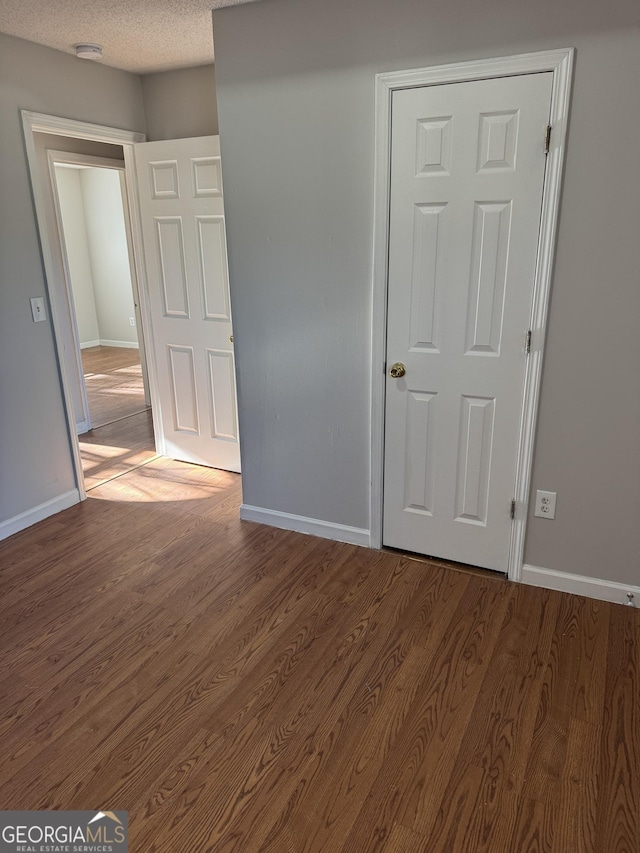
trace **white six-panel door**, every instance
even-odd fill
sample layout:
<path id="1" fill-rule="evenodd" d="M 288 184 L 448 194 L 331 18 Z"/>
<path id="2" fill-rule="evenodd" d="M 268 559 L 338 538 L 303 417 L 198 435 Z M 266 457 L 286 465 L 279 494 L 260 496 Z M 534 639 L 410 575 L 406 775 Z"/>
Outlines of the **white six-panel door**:
<path id="1" fill-rule="evenodd" d="M 141 216 L 157 398 L 162 435 L 160 445 L 164 454 L 175 459 L 235 471 L 240 470 L 235 380 L 219 140 L 218 136 L 136 144 L 135 153 Z"/>
<path id="2" fill-rule="evenodd" d="M 552 73 L 542 73 L 394 91 L 392 115 L 383 540 L 386 545 L 501 571 L 508 569 L 511 517 L 526 366 L 525 344 L 531 313 L 545 165 L 544 138 L 550 110 Z M 389 372 L 396 361 L 404 366 L 405 374 L 395 379 Z"/>

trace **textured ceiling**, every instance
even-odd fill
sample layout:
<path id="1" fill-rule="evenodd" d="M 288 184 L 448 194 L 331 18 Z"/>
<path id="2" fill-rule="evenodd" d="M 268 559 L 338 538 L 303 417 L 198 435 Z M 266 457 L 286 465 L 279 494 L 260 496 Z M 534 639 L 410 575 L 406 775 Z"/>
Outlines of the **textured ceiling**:
<path id="1" fill-rule="evenodd" d="M 74 54 L 73 45 L 80 42 L 100 43 L 104 49 L 103 64 L 137 73 L 146 73 L 213 62 L 213 47 L 211 9 L 234 5 L 253 0 L 0 0 L 0 31 L 68 53 Z"/>

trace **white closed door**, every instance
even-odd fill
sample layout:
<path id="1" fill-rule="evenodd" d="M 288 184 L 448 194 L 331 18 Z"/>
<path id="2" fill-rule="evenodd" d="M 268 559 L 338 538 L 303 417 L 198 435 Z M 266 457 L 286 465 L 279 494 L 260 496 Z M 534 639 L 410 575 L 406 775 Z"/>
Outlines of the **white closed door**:
<path id="1" fill-rule="evenodd" d="M 392 118 L 383 544 L 504 572 L 508 569 L 513 500 L 526 368 L 526 337 L 531 318 L 545 163 L 545 134 L 550 112 L 552 76 L 551 72 L 401 90 L 393 93 Z"/>
<path id="2" fill-rule="evenodd" d="M 237 472 L 240 468 L 236 394 L 219 137 L 202 137 L 139 144 L 134 148 L 142 226 L 156 391 L 156 423 L 160 423 L 159 449 L 166 457 Z"/>

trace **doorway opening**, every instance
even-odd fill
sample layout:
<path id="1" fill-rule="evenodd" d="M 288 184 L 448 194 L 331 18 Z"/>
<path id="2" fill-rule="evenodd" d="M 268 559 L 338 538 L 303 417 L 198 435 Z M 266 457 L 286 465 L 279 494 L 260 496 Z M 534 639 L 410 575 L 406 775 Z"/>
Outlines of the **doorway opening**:
<path id="1" fill-rule="evenodd" d="M 47 283 L 50 316 L 53 329 L 76 482 L 78 501 L 87 498 L 87 490 L 157 456 L 154 417 L 147 378 L 143 327 L 144 319 L 138 286 L 144 273 L 139 263 L 133 146 L 145 140 L 142 134 L 23 111 L 22 115 L 27 153 Z M 117 420 L 97 414 L 96 423 L 112 422 L 92 429 L 78 323 L 76 300 L 85 315 L 88 300 L 74 299 L 58 192 L 60 169 L 66 168 L 67 183 L 75 186 L 75 195 L 84 198 L 79 171 L 88 171 L 87 185 L 111 180 L 113 197 L 123 210 L 125 235 L 129 282 L 134 310 L 126 316 L 134 318 L 138 349 L 144 388 L 144 409 L 130 418 Z M 106 337 L 110 332 L 97 331 L 94 339 L 82 341 L 100 346 L 107 341 L 127 341 L 126 336 Z M 75 207 L 76 227 L 81 217 L 85 234 L 91 227 L 84 212 Z M 95 267 L 102 275 L 106 253 L 94 247 L 97 259 Z M 85 242 L 84 266 L 93 274 L 89 250 Z M 96 294 L 91 281 L 94 310 L 97 315 Z M 108 315 L 111 302 L 103 298 Z M 99 217 L 93 216 L 92 226 Z"/>
<path id="2" fill-rule="evenodd" d="M 124 183 L 124 162 L 48 149 L 49 174 L 55 207 L 67 293 L 70 307 L 80 392 L 76 414 L 76 423 L 85 487 L 88 492 L 96 486 L 156 457 L 145 351 L 140 328 L 140 315 Z"/>
<path id="3" fill-rule="evenodd" d="M 50 315 L 76 483 L 67 505 L 83 500 L 96 483 L 85 482 L 83 454 L 89 454 L 101 482 L 160 456 L 239 473 L 240 465 L 236 392 L 219 141 L 217 136 L 146 142 L 143 134 L 22 110 L 24 135 L 46 281 Z M 89 435 L 91 419 L 73 294 L 60 237 L 61 223 L 48 161 L 73 163 L 79 153 L 103 160 L 74 165 L 106 167 L 119 172 L 127 235 L 134 309 L 123 314 L 138 330 L 142 379 L 146 383 L 145 341 L 149 360 L 148 385 L 144 384 L 147 409 L 109 422 L 96 440 L 96 429 Z M 140 445 L 123 446 L 122 430 L 145 421 L 137 432 Z M 126 339 L 121 331 L 106 339 L 100 330 L 90 343 L 113 344 Z M 114 460 L 123 467 L 108 471 Z M 106 431 L 111 434 L 108 444 L 102 440 Z"/>

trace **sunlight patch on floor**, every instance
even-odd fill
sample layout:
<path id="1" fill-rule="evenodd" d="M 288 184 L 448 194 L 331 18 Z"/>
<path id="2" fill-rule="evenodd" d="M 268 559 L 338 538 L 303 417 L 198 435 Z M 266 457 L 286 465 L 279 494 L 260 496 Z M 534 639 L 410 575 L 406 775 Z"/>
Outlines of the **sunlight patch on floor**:
<path id="1" fill-rule="evenodd" d="M 165 503 L 202 502 L 228 490 L 233 481 L 238 475 L 233 473 L 171 460 L 165 457 L 157 456 L 141 463 L 134 462 L 124 478 L 119 473 L 91 489 L 90 497 L 117 503 Z"/>
<path id="2" fill-rule="evenodd" d="M 164 482 L 160 488 L 157 480 L 144 483 L 142 477 L 138 476 L 138 472 L 142 473 L 142 468 L 137 468 L 132 477 L 130 472 L 126 483 L 117 483 L 117 490 L 114 484 L 121 478 L 119 477 L 91 490 L 90 497 L 117 503 L 169 503 L 206 500 L 228 489 L 228 485 L 205 485 L 199 484 L 177 485 L 172 482 Z"/>

